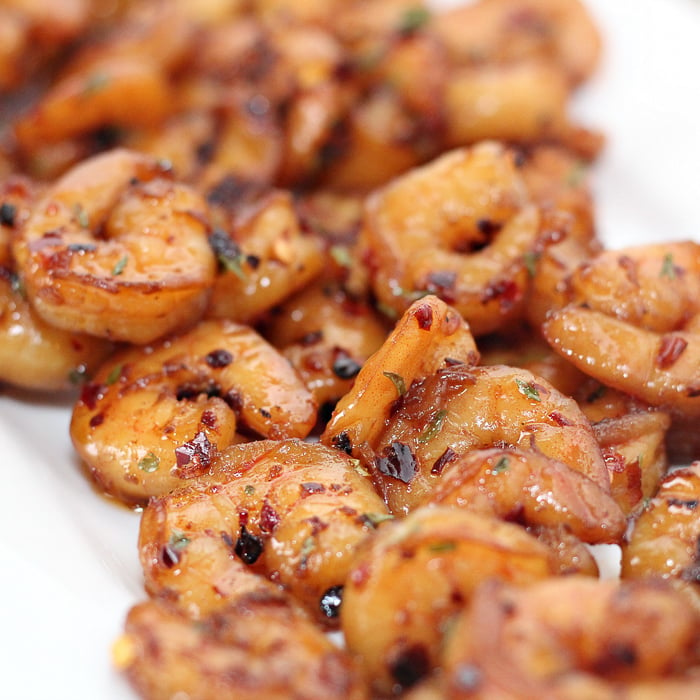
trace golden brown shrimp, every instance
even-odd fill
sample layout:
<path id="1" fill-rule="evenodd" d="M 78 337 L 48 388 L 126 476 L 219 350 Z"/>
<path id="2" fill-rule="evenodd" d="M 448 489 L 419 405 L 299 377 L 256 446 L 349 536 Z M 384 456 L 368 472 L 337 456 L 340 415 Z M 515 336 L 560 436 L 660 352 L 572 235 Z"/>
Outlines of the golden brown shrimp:
<path id="1" fill-rule="evenodd" d="M 369 264 L 372 287 L 382 308 L 401 314 L 417 296 L 433 292 L 455 307 L 469 323 L 475 336 L 494 331 L 521 315 L 529 276 L 526 263 L 528 254 L 535 250 L 538 239 L 540 219 L 538 209 L 530 204 L 525 186 L 516 166 L 514 153 L 494 142 L 486 142 L 469 149 L 455 150 L 394 180 L 368 198 L 360 238 L 362 260 Z"/>
<path id="2" fill-rule="evenodd" d="M 57 327 L 116 340 L 146 343 L 192 324 L 200 317 L 207 302 L 215 271 L 215 259 L 207 238 L 207 203 L 191 189 L 172 180 L 159 162 L 135 152 L 118 149 L 86 160 L 51 185 L 37 203 L 13 245 L 17 266 L 29 299 L 39 315 Z"/>
<path id="3" fill-rule="evenodd" d="M 472 367 L 476 355 L 457 357 L 453 353 L 454 342 L 443 329 L 425 334 L 424 344 L 433 336 L 433 345 L 430 349 L 431 364 L 426 363 L 416 342 L 420 340 L 420 319 L 429 301 L 435 306 L 435 298 L 427 297 L 413 305 L 379 351 L 363 366 L 352 389 L 339 403 L 321 438 L 322 442 L 344 450 L 361 460 L 394 513 L 406 512 L 420 502 L 439 480 L 442 469 L 455 458 L 473 449 L 502 445 L 533 447 L 583 473 L 605 491 L 609 493 L 610 480 L 602 454 L 589 423 L 574 400 L 558 392 L 549 382 L 525 370 L 497 365 Z"/>
<path id="4" fill-rule="evenodd" d="M 687 467 L 672 470 L 662 480 L 654 497 L 647 500 L 643 509 L 633 523 L 633 528 L 627 542 L 623 544 L 622 553 L 621 576 L 626 579 L 656 576 L 678 581 L 692 593 L 694 588 L 696 601 L 700 603 L 700 462 L 695 462 Z"/>
<path id="5" fill-rule="evenodd" d="M 151 496 L 165 493 L 203 472 L 208 472 L 216 453 L 236 440 L 236 430 L 244 429 L 269 438 L 305 437 L 316 422 L 316 406 L 312 397 L 285 358 L 251 328 L 226 321 L 204 321 L 184 335 L 167 339 L 153 346 L 128 348 L 112 356 L 84 388 L 73 410 L 70 431 L 74 446 L 94 478 L 104 491 L 130 503 L 143 503 Z"/>
<path id="6" fill-rule="evenodd" d="M 624 582 L 573 576 L 536 582 L 526 587 L 518 587 L 496 580 L 486 582 L 475 593 L 471 605 L 449 629 L 442 658 L 441 675 L 437 680 L 444 696 L 456 700 L 542 698 L 557 700 L 676 697 L 671 691 L 686 686 L 680 697 L 694 698 L 700 689 L 700 613 L 688 608 L 685 598 L 662 580 Z"/>
<path id="7" fill-rule="evenodd" d="M 479 2 L 467 3 L 434 15 L 430 24 L 430 30 L 436 33 L 449 50 L 452 61 L 459 65 L 504 64 L 515 63 L 536 58 L 563 68 L 569 83 L 575 85 L 590 77 L 600 61 L 601 41 L 599 30 L 586 6 L 578 0 L 480 0 Z"/>
<path id="8" fill-rule="evenodd" d="M 153 600 L 136 605 L 129 611 L 124 632 L 112 648 L 116 667 L 125 674 L 136 691 L 144 700 L 171 700 L 178 697 L 196 698 L 200 700 L 259 700 L 367 700 L 368 694 L 365 684 L 349 654 L 339 648 L 298 608 L 280 593 L 257 591 L 239 597 L 230 604 L 203 619 L 192 620 L 165 601 Z"/>
<path id="9" fill-rule="evenodd" d="M 619 541 L 627 526 L 626 518 L 610 494 L 578 471 L 533 449 L 505 448 L 492 448 L 470 451 L 454 459 L 445 469 L 425 501 L 426 504 L 449 505 L 527 525 L 554 527 L 564 526 L 583 541 L 590 543 Z"/>
<path id="10" fill-rule="evenodd" d="M 344 585 L 358 545 L 387 515 L 387 509 L 365 475 L 357 471 L 354 461 L 333 449 L 293 440 L 255 442 L 229 447 L 213 460 L 212 473 L 192 480 L 188 486 L 151 500 L 143 513 L 139 538 L 139 549 L 148 593 L 173 599 L 193 616 L 202 616 L 226 604 L 227 599 L 252 586 L 253 573 L 262 574 L 289 591 L 317 620 L 329 626 L 336 625 Z"/>
<path id="11" fill-rule="evenodd" d="M 274 190 L 255 200 L 251 205 L 236 211 L 231 232 L 219 227 L 215 228 L 210 240 L 220 265 L 206 315 L 211 318 L 227 318 L 243 323 L 259 321 L 265 313 L 313 280 L 322 270 L 324 261 L 322 240 L 313 233 L 303 230 L 290 193 L 282 190 Z M 209 192 L 207 200 L 215 206 L 235 208 L 242 203 L 235 178 L 222 181 L 217 189 Z M 215 221 L 219 216 L 214 212 Z"/>
<path id="12" fill-rule="evenodd" d="M 358 659 L 377 692 L 387 694 L 409 687 L 431 671 L 437 663 L 442 638 L 454 615 L 467 605 L 474 591 L 482 581 L 495 578 L 524 585 L 554 574 L 551 551 L 516 525 L 453 508 L 431 507 L 418 509 L 403 519 L 383 524 L 374 535 L 362 544 L 344 590 L 341 623 L 348 648 Z"/>
<path id="13" fill-rule="evenodd" d="M 326 405 L 332 407 L 351 387 L 364 362 L 381 346 L 387 335 L 386 325 L 374 309 L 369 305 L 348 295 L 337 281 L 321 279 L 289 299 L 282 305 L 274 309 L 265 328 L 265 335 L 294 366 L 320 407 Z"/>

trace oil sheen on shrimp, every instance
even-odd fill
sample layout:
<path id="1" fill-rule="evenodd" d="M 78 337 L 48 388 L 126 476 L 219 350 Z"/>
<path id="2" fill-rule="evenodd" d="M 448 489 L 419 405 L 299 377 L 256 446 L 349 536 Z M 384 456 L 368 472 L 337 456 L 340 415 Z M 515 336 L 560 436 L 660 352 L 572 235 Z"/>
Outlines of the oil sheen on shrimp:
<path id="1" fill-rule="evenodd" d="M 700 274 L 700 244 L 688 240 L 604 252 L 589 262 L 580 265 L 570 274 L 571 304 L 552 312 L 543 325 L 544 334 L 554 349 L 584 372 L 607 385 L 634 396 L 650 404 L 688 415 L 700 415 Z"/>
<path id="2" fill-rule="evenodd" d="M 348 456 L 318 444 L 291 440 L 272 441 L 264 440 L 229 447 L 215 457 L 212 472 L 191 481 L 187 486 L 151 500 L 143 512 L 139 537 L 139 549 L 148 593 L 172 600 L 198 618 L 223 606 L 229 598 L 250 587 L 261 574 L 290 592 L 317 621 L 329 626 L 337 625 L 343 587 L 358 545 L 389 513 L 369 480 Z"/>
<path id="3" fill-rule="evenodd" d="M 207 239 L 207 203 L 189 187 L 174 182 L 158 161 L 135 152 L 119 149 L 87 159 L 51 185 L 35 206 L 13 246 L 13 251 L 28 298 L 40 316 L 56 327 L 115 340 L 146 343 L 192 324 L 203 314 L 214 277 L 215 259 Z"/>
<path id="4" fill-rule="evenodd" d="M 475 336 L 494 331 L 521 315 L 529 276 L 526 263 L 527 255 L 535 250 L 540 230 L 540 211 L 530 201 L 523 181 L 516 166 L 514 153 L 494 142 L 483 142 L 469 149 L 456 149 L 397 178 L 368 197 L 360 237 L 360 252 L 369 267 L 372 287 L 382 307 L 400 315 L 417 296 L 434 293 L 456 308 L 468 322 Z"/>
<path id="5" fill-rule="evenodd" d="M 316 406 L 311 395 L 285 358 L 252 329 L 229 321 L 204 321 L 187 333 L 144 347 L 128 347 L 111 357 L 84 388 L 73 410 L 70 433 L 75 448 L 95 480 L 105 492 L 129 503 L 145 503 L 149 497 L 167 492 L 203 472 L 208 472 L 215 454 L 236 440 L 238 429 L 269 438 L 306 437 L 316 421 Z"/>
<path id="6" fill-rule="evenodd" d="M 341 624 L 348 647 L 360 660 L 376 691 L 387 694 L 412 685 L 432 670 L 438 662 L 442 638 L 453 617 L 468 604 L 475 589 L 485 580 L 500 579 L 523 585 L 554 575 L 555 567 L 551 551 L 519 526 L 456 508 L 435 506 L 416 509 L 404 519 L 383 523 L 374 534 L 362 543 L 346 584 L 341 611 Z"/>
<path id="7" fill-rule="evenodd" d="M 136 605 L 129 611 L 124 633 L 113 646 L 113 656 L 116 666 L 129 680 L 132 686 L 143 700 L 170 700 L 181 697 L 211 700 L 368 700 L 368 694 L 365 683 L 349 654 L 335 645 L 302 611 L 279 592 L 256 590 L 239 597 L 226 606 L 202 619 L 194 620 L 165 600 L 151 600 Z"/>

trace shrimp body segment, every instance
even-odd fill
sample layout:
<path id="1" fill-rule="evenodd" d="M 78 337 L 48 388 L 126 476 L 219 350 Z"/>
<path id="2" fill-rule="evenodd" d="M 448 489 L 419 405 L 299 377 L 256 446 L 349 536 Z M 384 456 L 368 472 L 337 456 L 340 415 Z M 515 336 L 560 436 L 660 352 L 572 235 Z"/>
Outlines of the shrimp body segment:
<path id="1" fill-rule="evenodd" d="M 397 178 L 368 198 L 360 238 L 360 248 L 367 257 L 373 290 L 384 307 L 401 315 L 415 297 L 427 293 L 434 293 L 456 308 L 469 323 L 475 336 L 494 331 L 520 315 L 529 278 L 526 262 L 527 254 L 535 249 L 540 227 L 539 210 L 530 201 L 512 152 L 494 142 L 483 142 L 469 149 L 456 149 Z"/>
<path id="2" fill-rule="evenodd" d="M 348 653 L 340 649 L 297 607 L 293 605 L 279 592 L 254 591 L 236 599 L 233 603 L 201 620 L 193 620 L 164 601 L 152 600 L 137 604 L 128 614 L 124 635 L 118 639 L 113 652 L 117 665 L 141 696 L 150 700 L 170 700 L 177 697 L 197 698 L 201 700 L 257 700 L 261 698 L 268 700 L 367 700 L 368 694 L 359 672 Z"/>
<path id="3" fill-rule="evenodd" d="M 243 428 L 269 438 L 306 437 L 316 421 L 316 406 L 312 397 L 285 358 L 250 328 L 228 321 L 204 321 L 186 334 L 168 339 L 152 346 L 127 348 L 115 354 L 84 388 L 74 407 L 70 429 L 73 444 L 95 479 L 106 492 L 130 503 L 144 503 L 149 497 L 166 492 L 210 468 L 215 453 L 235 441 L 238 430 Z"/>
<path id="4" fill-rule="evenodd" d="M 136 152 L 118 149 L 88 159 L 72 169 L 52 185 L 38 202 L 13 245 L 13 252 L 30 302 L 46 321 L 58 327 L 120 341 L 146 343 L 191 324 L 203 314 L 214 277 L 216 260 L 207 240 L 206 202 L 189 187 L 173 182 L 161 163 Z"/>
<path id="5" fill-rule="evenodd" d="M 297 440 L 263 441 L 231 446 L 216 458 L 213 472 L 192 480 L 189 485 L 150 501 L 143 514 L 138 544 L 148 593 L 174 600 L 192 615 L 201 616 L 217 609 L 264 576 L 288 590 L 320 623 L 337 625 L 338 599 L 353 561 L 357 545 L 389 514 L 367 477 L 359 472 L 351 459 L 335 450 Z"/>

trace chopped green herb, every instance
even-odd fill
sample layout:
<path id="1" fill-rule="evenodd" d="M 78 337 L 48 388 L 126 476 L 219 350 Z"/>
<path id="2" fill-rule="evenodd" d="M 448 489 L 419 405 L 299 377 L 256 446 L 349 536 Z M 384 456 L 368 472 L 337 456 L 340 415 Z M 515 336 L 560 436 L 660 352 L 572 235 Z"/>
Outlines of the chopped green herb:
<path id="1" fill-rule="evenodd" d="M 159 465 L 159 458 L 152 452 L 148 452 L 143 458 L 139 460 L 138 465 L 139 469 L 145 472 L 150 473 L 154 472 L 158 469 Z"/>
<path id="2" fill-rule="evenodd" d="M 74 206 L 74 214 L 77 221 L 79 225 L 83 228 L 89 228 L 89 216 L 86 210 L 79 203 Z"/>
<path id="3" fill-rule="evenodd" d="M 68 375 L 68 379 L 71 384 L 76 386 L 82 384 L 87 377 L 87 365 L 82 364 L 71 369 Z"/>
<path id="4" fill-rule="evenodd" d="M 540 254 L 533 251 L 529 251 L 523 254 L 523 262 L 530 277 L 535 277 L 536 273 L 537 264 L 540 258 Z"/>
<path id="5" fill-rule="evenodd" d="M 384 513 L 371 513 L 363 513 L 360 517 L 361 522 L 371 527 L 376 528 L 380 524 L 386 521 L 394 519 L 395 515 Z"/>
<path id="6" fill-rule="evenodd" d="M 335 263 L 344 268 L 350 268 L 352 265 L 352 258 L 349 250 L 346 246 L 334 245 L 330 249 L 330 254 Z"/>
<path id="7" fill-rule="evenodd" d="M 670 279 L 675 279 L 676 275 L 676 270 L 673 259 L 673 256 L 670 252 L 665 255 L 662 264 L 662 266 L 659 277 L 666 277 Z"/>
<path id="8" fill-rule="evenodd" d="M 112 275 L 115 276 L 122 274 L 128 262 L 128 256 L 125 255 L 117 262 L 112 270 Z"/>
<path id="9" fill-rule="evenodd" d="M 119 379 L 122 373 L 123 365 L 117 365 L 111 370 L 106 379 L 105 382 L 108 386 L 115 384 Z"/>
<path id="10" fill-rule="evenodd" d="M 244 488 L 244 491 L 245 495 L 250 496 L 254 495 L 256 490 L 254 485 L 250 484 L 246 484 Z"/>
<path id="11" fill-rule="evenodd" d="M 180 551 L 187 547 L 191 540 L 182 532 L 173 528 L 168 544 L 168 545 L 172 550 L 176 551 Z"/>
<path id="12" fill-rule="evenodd" d="M 429 551 L 439 553 L 452 551 L 457 548 L 457 544 L 452 541 L 444 541 L 442 542 L 437 542 L 429 544 Z"/>
<path id="13" fill-rule="evenodd" d="M 426 443 L 433 439 L 440 431 L 444 423 L 447 413 L 447 409 L 442 409 L 437 412 L 424 432 L 423 432 L 418 439 L 418 443 Z"/>
<path id="14" fill-rule="evenodd" d="M 369 477 L 370 473 L 362 466 L 360 460 L 355 458 L 351 459 L 352 466 L 355 471 L 362 476 Z"/>
<path id="15" fill-rule="evenodd" d="M 509 461 L 508 457 L 503 456 L 499 460 L 494 466 L 490 472 L 497 474 L 503 472 L 507 470 L 509 466 Z"/>
<path id="16" fill-rule="evenodd" d="M 408 8 L 401 17 L 398 24 L 397 31 L 402 34 L 409 34 L 415 32 L 426 24 L 430 18 L 430 12 L 427 8 L 418 6 L 419 7 Z"/>
<path id="17" fill-rule="evenodd" d="M 400 375 L 392 372 L 385 371 L 383 372 L 384 376 L 391 380 L 394 385 L 399 396 L 405 395 L 406 391 L 406 387 L 404 378 Z"/>
<path id="18" fill-rule="evenodd" d="M 541 400 L 539 393 L 535 386 L 531 383 L 525 382 L 523 380 L 515 378 L 516 383 L 521 394 L 532 400 L 537 401 Z"/>
<path id="19" fill-rule="evenodd" d="M 578 160 L 571 168 L 567 174 L 566 179 L 566 184 L 572 187 L 580 185 L 583 181 L 587 172 L 586 162 Z"/>
<path id="20" fill-rule="evenodd" d="M 111 80 L 106 74 L 97 72 L 89 76 L 84 85 L 83 93 L 86 95 L 92 94 L 105 88 Z"/>

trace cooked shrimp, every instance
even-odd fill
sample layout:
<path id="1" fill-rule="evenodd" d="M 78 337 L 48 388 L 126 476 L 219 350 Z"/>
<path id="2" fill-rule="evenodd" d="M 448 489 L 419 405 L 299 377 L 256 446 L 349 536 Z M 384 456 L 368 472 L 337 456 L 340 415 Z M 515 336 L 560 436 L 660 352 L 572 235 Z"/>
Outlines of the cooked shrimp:
<path id="1" fill-rule="evenodd" d="M 345 449 L 361 460 L 394 513 L 406 512 L 427 496 L 439 480 L 442 469 L 454 459 L 474 449 L 495 446 L 535 447 L 544 454 L 565 463 L 588 477 L 605 492 L 609 494 L 610 480 L 602 454 L 589 423 L 574 400 L 563 395 L 545 380 L 525 370 L 497 365 L 477 367 L 451 362 L 417 378 L 411 367 L 406 375 L 395 363 L 405 350 L 393 347 L 398 334 L 390 337 L 383 347 L 361 370 L 351 391 L 342 399 L 321 438 L 323 442 Z M 383 380 L 394 385 L 393 400 L 385 393 L 382 401 L 364 388 L 381 386 Z M 451 357 L 446 348 L 442 357 Z"/>
<path id="2" fill-rule="evenodd" d="M 262 574 L 289 591 L 317 620 L 329 626 L 337 625 L 343 589 L 358 543 L 388 516 L 386 508 L 365 475 L 357 471 L 354 461 L 335 450 L 295 440 L 254 442 L 230 447 L 214 458 L 211 472 L 191 481 L 188 486 L 151 500 L 143 513 L 139 538 L 139 549 L 148 593 L 173 600 L 198 618 L 225 605 L 227 599 L 250 586 L 255 573 Z"/>
<path id="3" fill-rule="evenodd" d="M 28 298 L 40 316 L 57 327 L 116 340 L 146 343 L 192 324 L 203 312 L 214 277 L 215 259 L 207 239 L 207 203 L 191 189 L 172 180 L 159 162 L 135 152 L 118 149 L 86 160 L 50 186 L 38 202 L 14 243 L 13 250 Z"/>
<path id="4" fill-rule="evenodd" d="M 312 232 L 303 230 L 290 193 L 282 190 L 274 190 L 258 198 L 241 212 L 237 210 L 230 233 L 218 226 L 210 238 L 219 261 L 220 271 L 216 278 L 207 313 L 209 318 L 227 318 L 243 323 L 259 321 L 265 313 L 305 286 L 321 273 L 324 263 L 322 240 Z M 220 203 L 228 207 L 234 207 L 242 202 L 235 197 L 226 199 L 226 185 L 222 182 L 222 189 L 218 191 L 214 206 Z M 209 202 L 215 198 L 210 191 Z M 215 221 L 219 215 L 214 212 Z"/>
<path id="5" fill-rule="evenodd" d="M 472 605 L 449 629 L 442 658 L 442 675 L 437 680 L 445 697 L 457 699 L 465 698 L 550 698 L 560 700 L 677 697 L 669 690 L 686 687 L 680 697 L 694 698 L 700 689 L 700 614 L 689 608 L 683 596 L 661 580 L 625 582 L 573 576 L 537 582 L 521 588 L 496 580 L 483 584 L 474 595 Z"/>
<path id="6" fill-rule="evenodd" d="M 264 334 L 290 361 L 314 396 L 318 405 L 334 405 L 351 387 L 364 362 L 381 346 L 387 335 L 386 325 L 371 306 L 348 295 L 339 283 L 332 280 L 320 279 L 273 310 Z"/>
<path id="7" fill-rule="evenodd" d="M 455 458 L 444 470 L 425 502 L 429 504 L 451 505 L 504 519 L 553 528 L 563 526 L 584 541 L 591 543 L 618 541 L 626 529 L 626 518 L 610 494 L 578 471 L 533 449 L 505 448 L 491 448 L 480 450 L 474 450 Z"/>
<path id="8" fill-rule="evenodd" d="M 349 654 L 339 648 L 302 612 L 279 593 L 257 591 L 238 598 L 230 604 L 203 619 L 194 621 L 162 599 L 140 603 L 131 609 L 126 620 L 125 632 L 113 646 L 113 656 L 117 668 L 124 673 L 139 696 L 147 700 L 170 700 L 181 697 L 203 700 L 290 700 L 367 700 L 368 694 L 363 680 Z"/>
<path id="9" fill-rule="evenodd" d="M 691 415 L 700 415 L 700 342 L 698 338 L 700 321 L 700 243 L 686 241 L 635 247 L 602 253 L 592 260 L 577 267 L 568 278 L 571 304 L 553 312 L 543 325 L 544 334 L 554 349 L 586 373 L 605 384 L 637 397 L 650 404 Z"/>
<path id="10" fill-rule="evenodd" d="M 285 358 L 250 328 L 226 321 L 210 321 L 201 323 L 186 334 L 164 340 L 153 346 L 128 348 L 111 357 L 84 388 L 73 410 L 70 431 L 74 446 L 94 478 L 104 491 L 130 503 L 143 503 L 151 496 L 165 493 L 201 473 L 208 472 L 216 453 L 236 440 L 236 430 L 244 429 L 269 438 L 305 437 L 316 422 L 316 406 L 310 394 Z"/>
<path id="11" fill-rule="evenodd" d="M 641 513 L 633 522 L 633 528 L 627 542 L 623 544 L 621 576 L 626 579 L 654 576 L 680 581 L 691 590 L 695 589 L 695 595 L 700 605 L 700 462 L 695 462 L 687 467 L 673 470 L 662 480 L 654 497 L 647 500 Z"/>
<path id="12" fill-rule="evenodd" d="M 434 15 L 430 27 L 447 47 L 454 62 L 458 64 L 508 64 L 536 58 L 564 68 L 569 83 L 575 85 L 590 77 L 599 63 L 601 50 L 601 39 L 599 30 L 586 6 L 578 0 L 480 0 L 479 2 L 467 3 Z"/>
<path id="13" fill-rule="evenodd" d="M 426 293 L 435 293 L 456 308 L 465 318 L 476 335 L 494 331 L 521 316 L 529 276 L 526 263 L 527 254 L 534 251 L 538 240 L 540 219 L 537 208 L 530 204 L 524 183 L 517 170 L 514 154 L 498 144 L 489 141 L 468 149 L 455 150 L 394 180 L 368 198 L 360 238 L 363 259 L 369 264 L 372 287 L 381 306 L 400 315 L 414 299 Z"/>
<path id="14" fill-rule="evenodd" d="M 519 584 L 526 584 L 553 575 L 554 567 L 550 550 L 516 525 L 452 508 L 433 507 L 418 509 L 401 520 L 386 523 L 370 538 L 362 544 L 344 590 L 341 618 L 342 628 L 348 648 L 358 659 L 377 692 L 388 694 L 411 686 L 432 670 L 438 661 L 443 636 L 455 614 L 468 605 L 473 592 L 481 582 L 495 578 Z"/>

